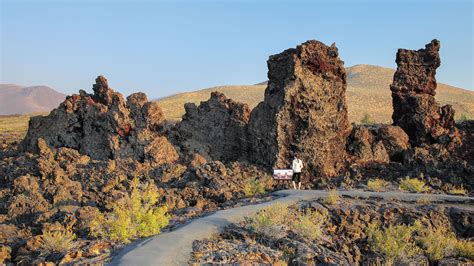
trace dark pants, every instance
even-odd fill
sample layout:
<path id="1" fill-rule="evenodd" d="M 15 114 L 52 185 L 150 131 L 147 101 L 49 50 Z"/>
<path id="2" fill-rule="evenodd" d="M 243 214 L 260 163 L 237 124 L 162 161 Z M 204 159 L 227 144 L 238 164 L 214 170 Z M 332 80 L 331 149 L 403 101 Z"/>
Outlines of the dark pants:
<path id="1" fill-rule="evenodd" d="M 295 173 L 297 172 L 293 173 L 293 177 L 292 181 L 296 182 L 297 183 L 301 182 L 300 181 L 300 179 L 301 173 Z"/>

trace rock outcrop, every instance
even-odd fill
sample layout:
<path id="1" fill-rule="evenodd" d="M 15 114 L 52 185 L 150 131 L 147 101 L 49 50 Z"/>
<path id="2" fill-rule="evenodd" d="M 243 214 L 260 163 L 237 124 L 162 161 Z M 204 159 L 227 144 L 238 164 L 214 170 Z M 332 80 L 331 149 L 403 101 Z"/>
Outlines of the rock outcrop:
<path id="1" fill-rule="evenodd" d="M 62 147 L 72 148 L 92 158 L 101 160 L 123 158 L 131 158 L 141 161 L 148 160 L 156 165 L 177 160 L 179 155 L 169 141 L 158 133 L 157 128 L 164 119 L 161 109 L 156 103 L 148 101 L 146 95 L 142 93 L 135 93 L 129 96 L 126 102 L 122 95 L 109 87 L 107 80 L 100 75 L 93 86 L 93 95 L 81 90 L 79 94 L 74 94 L 70 96 L 47 116 L 39 116 L 31 118 L 27 135 L 23 142 L 24 149 L 28 151 L 37 151 L 38 139 L 42 138 L 48 146 L 57 148 Z"/>
<path id="2" fill-rule="evenodd" d="M 246 128 L 249 118 L 250 111 L 248 105 L 239 103 L 227 98 L 224 94 L 217 92 L 213 92 L 209 100 L 204 102 L 197 106 L 193 103 L 189 103 L 185 105 L 186 112 L 182 120 L 177 126 L 178 137 L 177 137 L 179 145 L 183 147 L 184 152 L 190 154 L 199 154 L 208 160 L 217 160 L 226 162 L 231 161 L 235 161 L 246 155 Z"/>
<path id="3" fill-rule="evenodd" d="M 403 159 L 403 154 L 409 147 L 409 139 L 406 133 L 399 126 L 381 125 L 368 126 L 362 125 L 358 125 L 353 127 L 351 135 L 349 137 L 347 149 L 349 153 L 354 156 L 355 161 L 360 162 L 374 162 L 387 163 L 391 161 L 396 161 L 401 162 Z"/>
<path id="4" fill-rule="evenodd" d="M 439 52 L 440 44 L 438 40 L 434 40 L 418 51 L 402 49 L 398 50 L 396 58 L 397 67 L 391 87 L 394 111 L 392 116 L 394 124 L 403 128 L 410 138 L 410 142 L 415 146 L 419 146 L 423 144 L 442 143 L 447 143 L 451 141 L 451 135 L 455 129 L 454 124 L 454 111 L 451 105 L 439 106 L 435 99 L 437 83 L 435 78 L 436 70 L 440 65 L 440 61 Z"/>
<path id="5" fill-rule="evenodd" d="M 248 129 L 249 135 L 250 160 L 269 168 L 289 168 L 293 154 L 298 154 L 306 164 L 308 175 L 315 178 L 333 176 L 342 168 L 345 156 L 346 139 L 350 132 L 345 94 L 346 90 L 346 75 L 343 63 L 338 56 L 338 50 L 335 45 L 329 46 L 317 41 L 311 40 L 300 45 L 295 49 L 289 49 L 279 54 L 271 56 L 268 61 L 268 86 L 265 91 L 265 99 L 251 113 Z"/>

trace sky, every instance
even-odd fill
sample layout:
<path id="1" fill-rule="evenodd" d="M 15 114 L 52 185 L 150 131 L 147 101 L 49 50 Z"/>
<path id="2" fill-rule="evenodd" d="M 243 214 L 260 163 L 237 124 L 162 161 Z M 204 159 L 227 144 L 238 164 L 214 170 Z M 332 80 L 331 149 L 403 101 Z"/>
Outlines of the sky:
<path id="1" fill-rule="evenodd" d="M 272 55 L 311 39 L 316 39 L 330 46 L 335 41 L 346 67 L 358 64 L 368 64 L 396 68 L 395 57 L 398 48 L 419 49 L 436 37 L 441 41 L 441 63 L 437 77 L 438 81 L 467 89 L 474 89 L 473 52 L 473 1 L 452 0 L 352 1 L 267 1 L 263 0 L 219 1 L 176 1 L 76 0 L 47 1 L 1 0 L 1 24 L 0 83 L 12 83 L 24 85 L 47 85 L 59 91 L 70 94 L 82 89 L 90 92 L 95 78 L 99 75 L 107 76 L 110 86 L 126 95 L 139 91 L 146 92 L 151 99 L 182 92 L 222 85 L 255 84 L 266 80 L 267 70 L 266 60 Z"/>

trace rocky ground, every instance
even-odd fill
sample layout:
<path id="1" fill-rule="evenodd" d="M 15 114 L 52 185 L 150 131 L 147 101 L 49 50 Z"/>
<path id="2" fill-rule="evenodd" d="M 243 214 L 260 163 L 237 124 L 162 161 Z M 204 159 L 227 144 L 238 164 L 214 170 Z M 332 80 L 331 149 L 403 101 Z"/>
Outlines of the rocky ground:
<path id="1" fill-rule="evenodd" d="M 328 204 L 324 199 L 301 202 L 295 205 L 290 206 L 284 222 L 272 224 L 267 231 L 257 228 L 247 221 L 230 225 L 220 234 L 216 237 L 194 242 L 191 264 L 195 265 L 210 264 L 235 264 L 292 265 L 352 265 L 356 264 L 371 265 L 380 265 L 388 262 L 380 251 L 371 246 L 368 236 L 368 229 L 375 221 L 385 227 L 392 225 L 413 224 L 418 221 L 425 227 L 432 231 L 447 228 L 454 231 L 457 237 L 471 244 L 471 253 L 460 255 L 447 254 L 442 258 L 433 258 L 433 254 L 420 252 L 410 257 L 405 254 L 390 262 L 395 264 L 427 265 L 431 263 L 437 263 L 441 265 L 471 265 L 474 261 L 473 245 L 474 233 L 474 209 L 468 205 L 413 202 L 405 202 L 394 200 L 343 198 L 335 204 Z M 298 223 L 298 214 L 317 213 L 311 219 L 321 231 L 313 238 L 310 232 L 317 233 L 314 228 L 308 226 L 303 231 Z M 385 244 L 388 249 L 393 244 L 387 239 Z M 272 219 L 277 220 L 277 215 L 273 214 Z M 439 238 L 435 240 L 442 243 L 443 239 Z M 268 212 L 268 208 L 259 213 Z"/>
<path id="2" fill-rule="evenodd" d="M 0 145 L 0 263 L 33 264 L 101 261 L 125 242 L 157 233 L 166 225 L 170 229 L 186 220 L 220 209 L 251 202 L 243 198 L 289 186 L 271 181 L 272 168 L 288 168 L 293 155 L 298 155 L 305 163 L 304 188 L 356 188 L 366 185 L 369 179 L 379 178 L 389 182 L 395 190 L 403 177 L 410 176 L 422 182 L 430 193 L 460 191 L 472 195 L 474 186 L 474 120 L 455 125 L 452 108 L 436 106 L 433 96 L 436 88 L 435 71 L 439 64 L 439 42 L 434 41 L 418 51 L 400 50 L 397 56 L 398 67 L 391 89 L 394 101 L 394 125 L 350 125 L 347 120 L 346 73 L 335 45 L 327 46 L 319 41 L 309 41 L 269 58 L 269 80 L 264 101 L 251 112 L 245 104 L 238 103 L 219 93 L 213 93 L 209 100 L 198 105 L 188 104 L 182 121 L 175 123 L 167 121 L 157 103 L 149 101 L 144 93 L 134 93 L 126 98 L 111 88 L 104 77 L 98 76 L 90 94 L 82 90 L 70 96 L 48 115 L 31 118 L 25 139 L 2 138 Z M 130 220 L 141 222 L 129 232 L 123 228 L 131 224 Z M 351 256 L 363 258 L 354 250 L 350 250 Z M 166 213 L 171 214 L 171 224 L 165 219 Z"/>

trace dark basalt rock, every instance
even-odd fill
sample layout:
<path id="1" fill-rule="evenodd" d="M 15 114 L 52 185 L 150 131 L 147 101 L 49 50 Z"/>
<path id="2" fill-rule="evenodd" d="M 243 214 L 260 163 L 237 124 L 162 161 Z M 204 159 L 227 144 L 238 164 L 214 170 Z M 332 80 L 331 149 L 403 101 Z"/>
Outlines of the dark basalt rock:
<path id="1" fill-rule="evenodd" d="M 407 135 L 399 126 L 381 125 L 371 125 L 367 126 L 363 125 L 358 125 L 353 127 L 351 134 L 349 137 L 347 149 L 349 153 L 354 156 L 354 160 L 358 162 L 374 162 L 387 163 L 391 161 L 401 162 L 403 159 L 403 154 L 409 147 L 409 140 Z"/>
<path id="2" fill-rule="evenodd" d="M 346 90 L 346 73 L 342 62 L 338 56 L 338 51 L 335 45 L 329 46 L 317 41 L 311 40 L 300 45 L 295 49 L 289 49 L 279 54 L 271 56 L 268 61 L 268 86 L 265 92 L 265 98 L 251 113 L 248 129 L 249 137 L 250 161 L 270 168 L 289 168 L 293 153 L 299 155 L 305 163 L 308 175 L 316 178 L 333 176 L 344 166 L 346 139 L 350 132 L 345 94 Z"/>
<path id="3" fill-rule="evenodd" d="M 162 136 L 156 130 L 159 124 L 165 120 L 160 107 L 155 102 L 148 102 L 146 95 L 142 93 L 136 93 L 129 96 L 126 102 L 121 94 L 112 90 L 104 77 L 99 76 L 93 86 L 94 94 L 89 94 L 81 90 L 79 94 L 74 94 L 70 96 L 47 116 L 39 116 L 31 118 L 27 135 L 23 141 L 23 146 L 26 151 L 38 151 L 38 139 L 43 138 L 46 145 L 54 148 L 65 147 L 76 149 L 81 153 L 99 160 L 123 158 L 131 158 L 141 161 L 146 159 L 157 165 L 167 162 L 172 162 L 178 159 L 178 155 L 173 146 Z"/>
<path id="4" fill-rule="evenodd" d="M 419 146 L 423 144 L 440 143 L 446 143 L 451 142 L 455 133 L 454 110 L 451 105 L 439 106 L 434 97 L 436 93 L 437 82 L 435 78 L 436 70 L 440 65 L 440 61 L 439 52 L 440 44 L 438 40 L 434 40 L 418 51 L 402 49 L 398 49 L 396 60 L 398 67 L 391 86 L 394 112 L 392 117 L 395 125 L 397 125 L 404 129 L 410 138 L 410 142 L 415 146 Z"/>
<path id="5" fill-rule="evenodd" d="M 224 94 L 217 92 L 212 92 L 210 99 L 197 106 L 193 103 L 189 103 L 185 105 L 186 112 L 181 122 L 177 125 L 178 139 L 179 144 L 187 154 L 191 154 L 198 153 L 208 160 L 235 161 L 245 156 L 246 152 L 246 127 L 248 122 L 250 111 L 248 105 L 236 102 L 227 98 Z"/>

